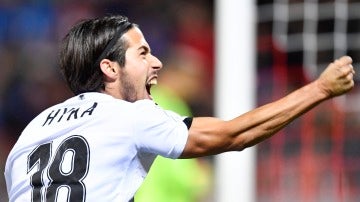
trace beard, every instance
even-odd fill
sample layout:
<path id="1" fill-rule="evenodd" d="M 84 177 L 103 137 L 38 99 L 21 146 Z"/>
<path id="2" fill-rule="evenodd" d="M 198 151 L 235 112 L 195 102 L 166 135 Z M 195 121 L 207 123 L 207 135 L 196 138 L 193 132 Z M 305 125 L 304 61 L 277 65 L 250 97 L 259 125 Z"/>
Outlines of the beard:
<path id="1" fill-rule="evenodd" d="M 121 92 L 121 93 L 123 100 L 130 102 L 134 102 L 138 100 L 138 94 L 136 86 L 134 84 L 134 80 L 130 78 L 128 74 L 124 71 L 122 74 L 122 76 L 120 79 L 122 87 Z"/>

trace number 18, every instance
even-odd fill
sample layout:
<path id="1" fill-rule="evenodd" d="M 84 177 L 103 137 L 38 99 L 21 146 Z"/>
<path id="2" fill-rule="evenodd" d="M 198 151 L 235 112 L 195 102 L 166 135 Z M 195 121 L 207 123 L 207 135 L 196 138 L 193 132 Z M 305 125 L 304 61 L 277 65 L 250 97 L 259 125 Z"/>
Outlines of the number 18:
<path id="1" fill-rule="evenodd" d="M 64 140 L 58 147 L 53 158 L 51 157 L 52 143 L 48 143 L 40 145 L 33 150 L 28 156 L 28 173 L 36 168 L 38 170 L 33 173 L 30 179 L 30 184 L 32 188 L 32 202 L 51 201 L 57 201 L 61 196 L 64 197 L 64 194 L 60 194 L 61 191 L 67 190 L 65 197 L 65 201 L 85 201 L 86 192 L 86 188 L 83 181 L 88 172 L 89 164 L 89 157 L 90 153 L 87 141 L 83 137 L 75 135 L 76 136 L 71 136 Z M 45 184 L 43 177 L 46 173 L 49 179 L 49 183 Z"/>

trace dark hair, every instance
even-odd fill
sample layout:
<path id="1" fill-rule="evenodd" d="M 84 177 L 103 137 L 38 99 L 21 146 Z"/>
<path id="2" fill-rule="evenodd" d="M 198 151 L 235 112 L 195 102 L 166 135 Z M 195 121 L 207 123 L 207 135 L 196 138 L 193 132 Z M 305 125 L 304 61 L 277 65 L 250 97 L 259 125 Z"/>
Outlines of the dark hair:
<path id="1" fill-rule="evenodd" d="M 104 85 L 103 74 L 100 68 L 99 64 L 102 59 L 106 58 L 113 61 L 117 61 L 121 67 L 125 65 L 125 53 L 128 46 L 125 40 L 121 38 L 123 34 L 136 25 L 128 21 L 127 17 L 117 15 L 115 16 L 108 16 L 82 21 L 73 27 L 64 38 L 60 50 L 60 68 L 63 75 L 72 92 L 76 95 L 86 92 L 97 92 L 104 89 Z"/>

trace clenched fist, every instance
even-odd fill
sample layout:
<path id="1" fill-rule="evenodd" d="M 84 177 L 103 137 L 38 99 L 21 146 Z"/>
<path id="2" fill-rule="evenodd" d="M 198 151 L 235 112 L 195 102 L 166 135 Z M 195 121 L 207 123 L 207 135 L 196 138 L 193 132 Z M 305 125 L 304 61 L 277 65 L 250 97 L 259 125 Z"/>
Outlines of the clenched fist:
<path id="1" fill-rule="evenodd" d="M 328 65 L 326 69 L 322 72 L 320 76 L 317 80 L 320 88 L 325 93 L 327 97 L 332 97 L 341 95 L 351 90 L 354 86 L 354 82 L 353 77 L 355 73 L 354 69 L 352 65 L 352 58 L 348 56 L 343 56 Z"/>

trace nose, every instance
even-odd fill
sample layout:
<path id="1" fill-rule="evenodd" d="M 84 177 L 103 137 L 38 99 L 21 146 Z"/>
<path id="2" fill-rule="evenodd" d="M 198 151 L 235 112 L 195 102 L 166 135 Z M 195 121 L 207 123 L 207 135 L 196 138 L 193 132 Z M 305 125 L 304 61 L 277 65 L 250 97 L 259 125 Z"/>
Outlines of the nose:
<path id="1" fill-rule="evenodd" d="M 152 55 L 152 61 L 151 65 L 153 69 L 155 69 L 160 70 L 163 66 L 162 62 L 156 57 L 157 56 Z"/>

